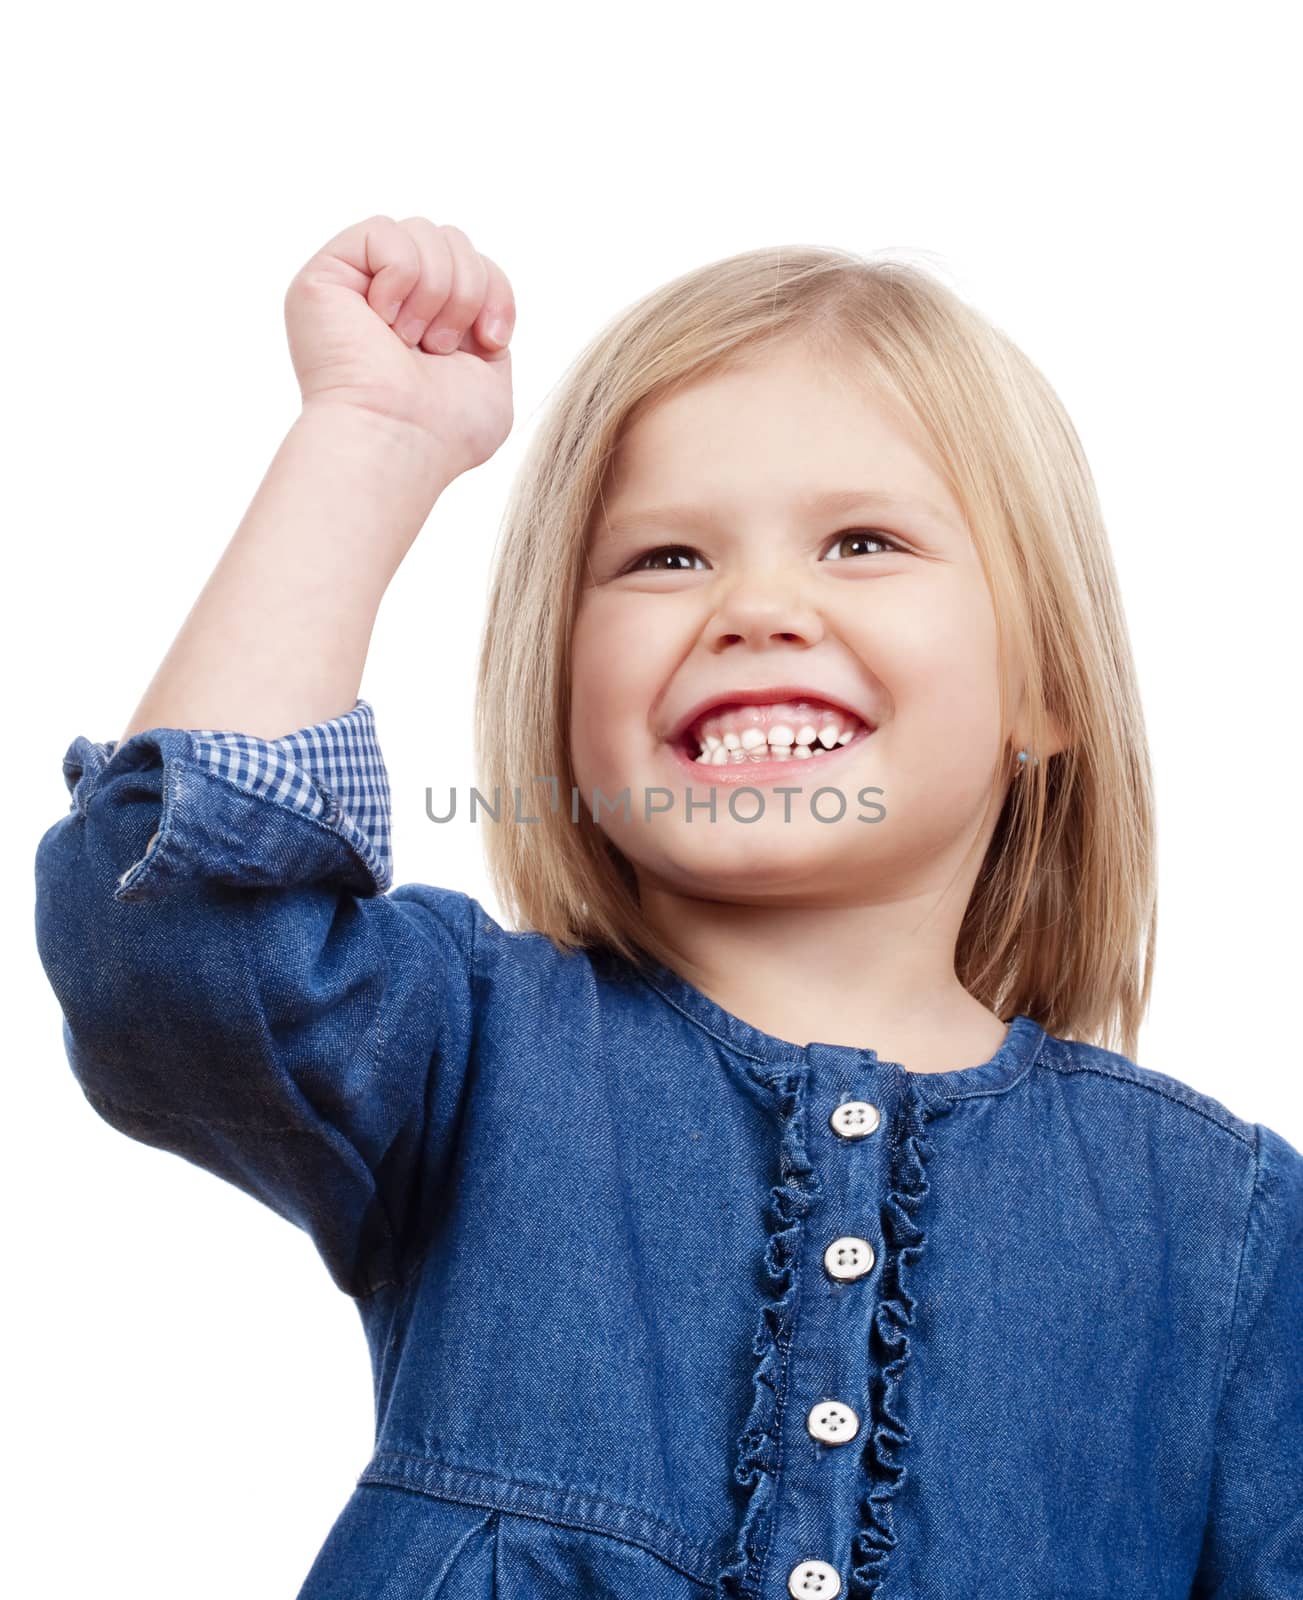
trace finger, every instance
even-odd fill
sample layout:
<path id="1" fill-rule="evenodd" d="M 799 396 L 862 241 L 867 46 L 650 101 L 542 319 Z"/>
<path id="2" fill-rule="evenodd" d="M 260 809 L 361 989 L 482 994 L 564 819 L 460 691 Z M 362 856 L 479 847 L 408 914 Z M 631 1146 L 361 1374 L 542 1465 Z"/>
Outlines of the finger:
<path id="1" fill-rule="evenodd" d="M 392 324 L 405 298 L 420 277 L 420 258 L 413 242 L 396 220 L 386 216 L 377 216 L 360 225 L 361 230 L 359 258 L 356 263 L 371 279 L 365 293 L 369 306 L 388 324 Z"/>
<path id="2" fill-rule="evenodd" d="M 403 219 L 401 225 L 412 242 L 420 263 L 419 276 L 403 304 L 392 326 L 407 346 L 416 348 L 431 321 L 441 310 L 453 287 L 455 267 L 450 247 L 444 237 L 444 230 L 425 217 L 416 216 Z"/>
<path id="3" fill-rule="evenodd" d="M 510 341 L 516 318 L 516 306 L 510 283 L 504 271 L 491 257 L 480 254 L 486 270 L 486 284 L 482 306 L 475 322 L 473 331 L 480 344 L 486 348 L 502 348 Z"/>
<path id="4" fill-rule="evenodd" d="M 325 281 L 344 284 L 366 298 L 372 309 L 388 324 L 419 275 L 419 258 L 412 242 L 391 216 L 377 214 L 349 226 L 326 242 L 300 270 L 294 282 Z"/>
<path id="5" fill-rule="evenodd" d="M 424 349 L 432 353 L 449 353 L 460 346 L 463 334 L 478 312 L 483 302 L 486 274 L 483 262 L 465 233 L 455 226 L 447 225 L 439 230 L 450 251 L 453 264 L 452 284 L 447 298 L 427 329 L 421 342 Z"/>

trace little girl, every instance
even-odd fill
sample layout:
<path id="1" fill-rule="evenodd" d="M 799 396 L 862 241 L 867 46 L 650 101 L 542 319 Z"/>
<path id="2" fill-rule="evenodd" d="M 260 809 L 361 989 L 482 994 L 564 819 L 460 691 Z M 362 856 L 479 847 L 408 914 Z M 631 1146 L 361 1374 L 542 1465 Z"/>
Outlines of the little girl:
<path id="1" fill-rule="evenodd" d="M 376 1446 L 306 1578 L 299 1600 L 865 1600 L 1299 1600 L 1303 1576 L 1303 1156 L 1280 1135 L 1131 1057 L 1149 993 L 1154 927 L 1154 825 L 1144 728 L 1116 582 L 1091 476 L 1072 425 L 1040 372 L 997 330 L 922 269 L 816 248 L 751 251 L 686 274 L 618 315 L 568 372 L 526 459 L 506 521 L 483 646 L 477 728 L 482 838 L 513 932 L 456 889 L 390 884 L 387 779 L 359 678 L 383 592 L 445 485 L 492 455 L 510 431 L 512 289 L 458 228 L 376 216 L 339 233 L 293 279 L 284 309 L 303 405 L 251 508 L 119 742 L 74 741 L 64 762 L 73 804 L 38 849 L 38 937 L 74 1073 L 95 1111 L 123 1133 L 208 1168 L 304 1228 L 364 1321 L 376 1384 Z"/>

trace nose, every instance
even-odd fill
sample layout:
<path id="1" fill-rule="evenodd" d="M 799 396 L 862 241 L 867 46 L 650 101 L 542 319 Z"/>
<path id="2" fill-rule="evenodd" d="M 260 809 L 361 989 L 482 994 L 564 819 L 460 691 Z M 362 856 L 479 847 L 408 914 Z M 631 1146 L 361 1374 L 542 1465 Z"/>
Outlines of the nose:
<path id="1" fill-rule="evenodd" d="M 818 642 L 824 636 L 824 626 L 818 613 L 801 592 L 801 586 L 791 573 L 776 569 L 768 573 L 756 573 L 735 579 L 721 595 L 706 628 L 703 642 L 712 650 L 738 645 L 764 647 L 774 642 L 808 645 Z"/>

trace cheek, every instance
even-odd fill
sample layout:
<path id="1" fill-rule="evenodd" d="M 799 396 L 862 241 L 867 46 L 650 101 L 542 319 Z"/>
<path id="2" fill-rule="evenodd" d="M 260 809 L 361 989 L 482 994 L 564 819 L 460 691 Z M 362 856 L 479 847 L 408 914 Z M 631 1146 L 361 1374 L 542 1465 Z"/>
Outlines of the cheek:
<path id="1" fill-rule="evenodd" d="M 636 638 L 610 607 L 595 606 L 577 615 L 571 641 L 571 749 L 577 775 L 581 782 L 605 772 L 646 724 L 651 692 L 648 669 Z"/>
<path id="2" fill-rule="evenodd" d="M 933 605 L 899 617 L 878 633 L 873 649 L 880 655 L 897 714 L 906 715 L 911 706 L 930 723 L 972 728 L 985 734 L 998 716 L 999 694 L 997 648 L 994 618 L 988 596 L 959 589 L 937 595 Z"/>

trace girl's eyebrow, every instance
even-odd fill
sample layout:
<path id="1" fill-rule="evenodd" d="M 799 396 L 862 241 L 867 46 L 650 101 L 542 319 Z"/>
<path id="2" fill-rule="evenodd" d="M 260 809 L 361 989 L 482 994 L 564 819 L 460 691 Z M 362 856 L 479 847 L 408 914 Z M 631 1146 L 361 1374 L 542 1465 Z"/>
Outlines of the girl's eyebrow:
<path id="1" fill-rule="evenodd" d="M 813 492 L 797 499 L 798 508 L 806 514 L 841 514 L 861 509 L 874 509 L 891 513 L 921 513 L 943 524 L 949 524 L 952 518 L 926 500 L 894 495 L 885 491 L 850 489 Z M 606 528 L 613 534 L 619 534 L 637 527 L 665 526 L 711 530 L 721 528 L 726 520 L 722 514 L 708 507 L 661 505 L 625 510 L 606 520 Z"/>

